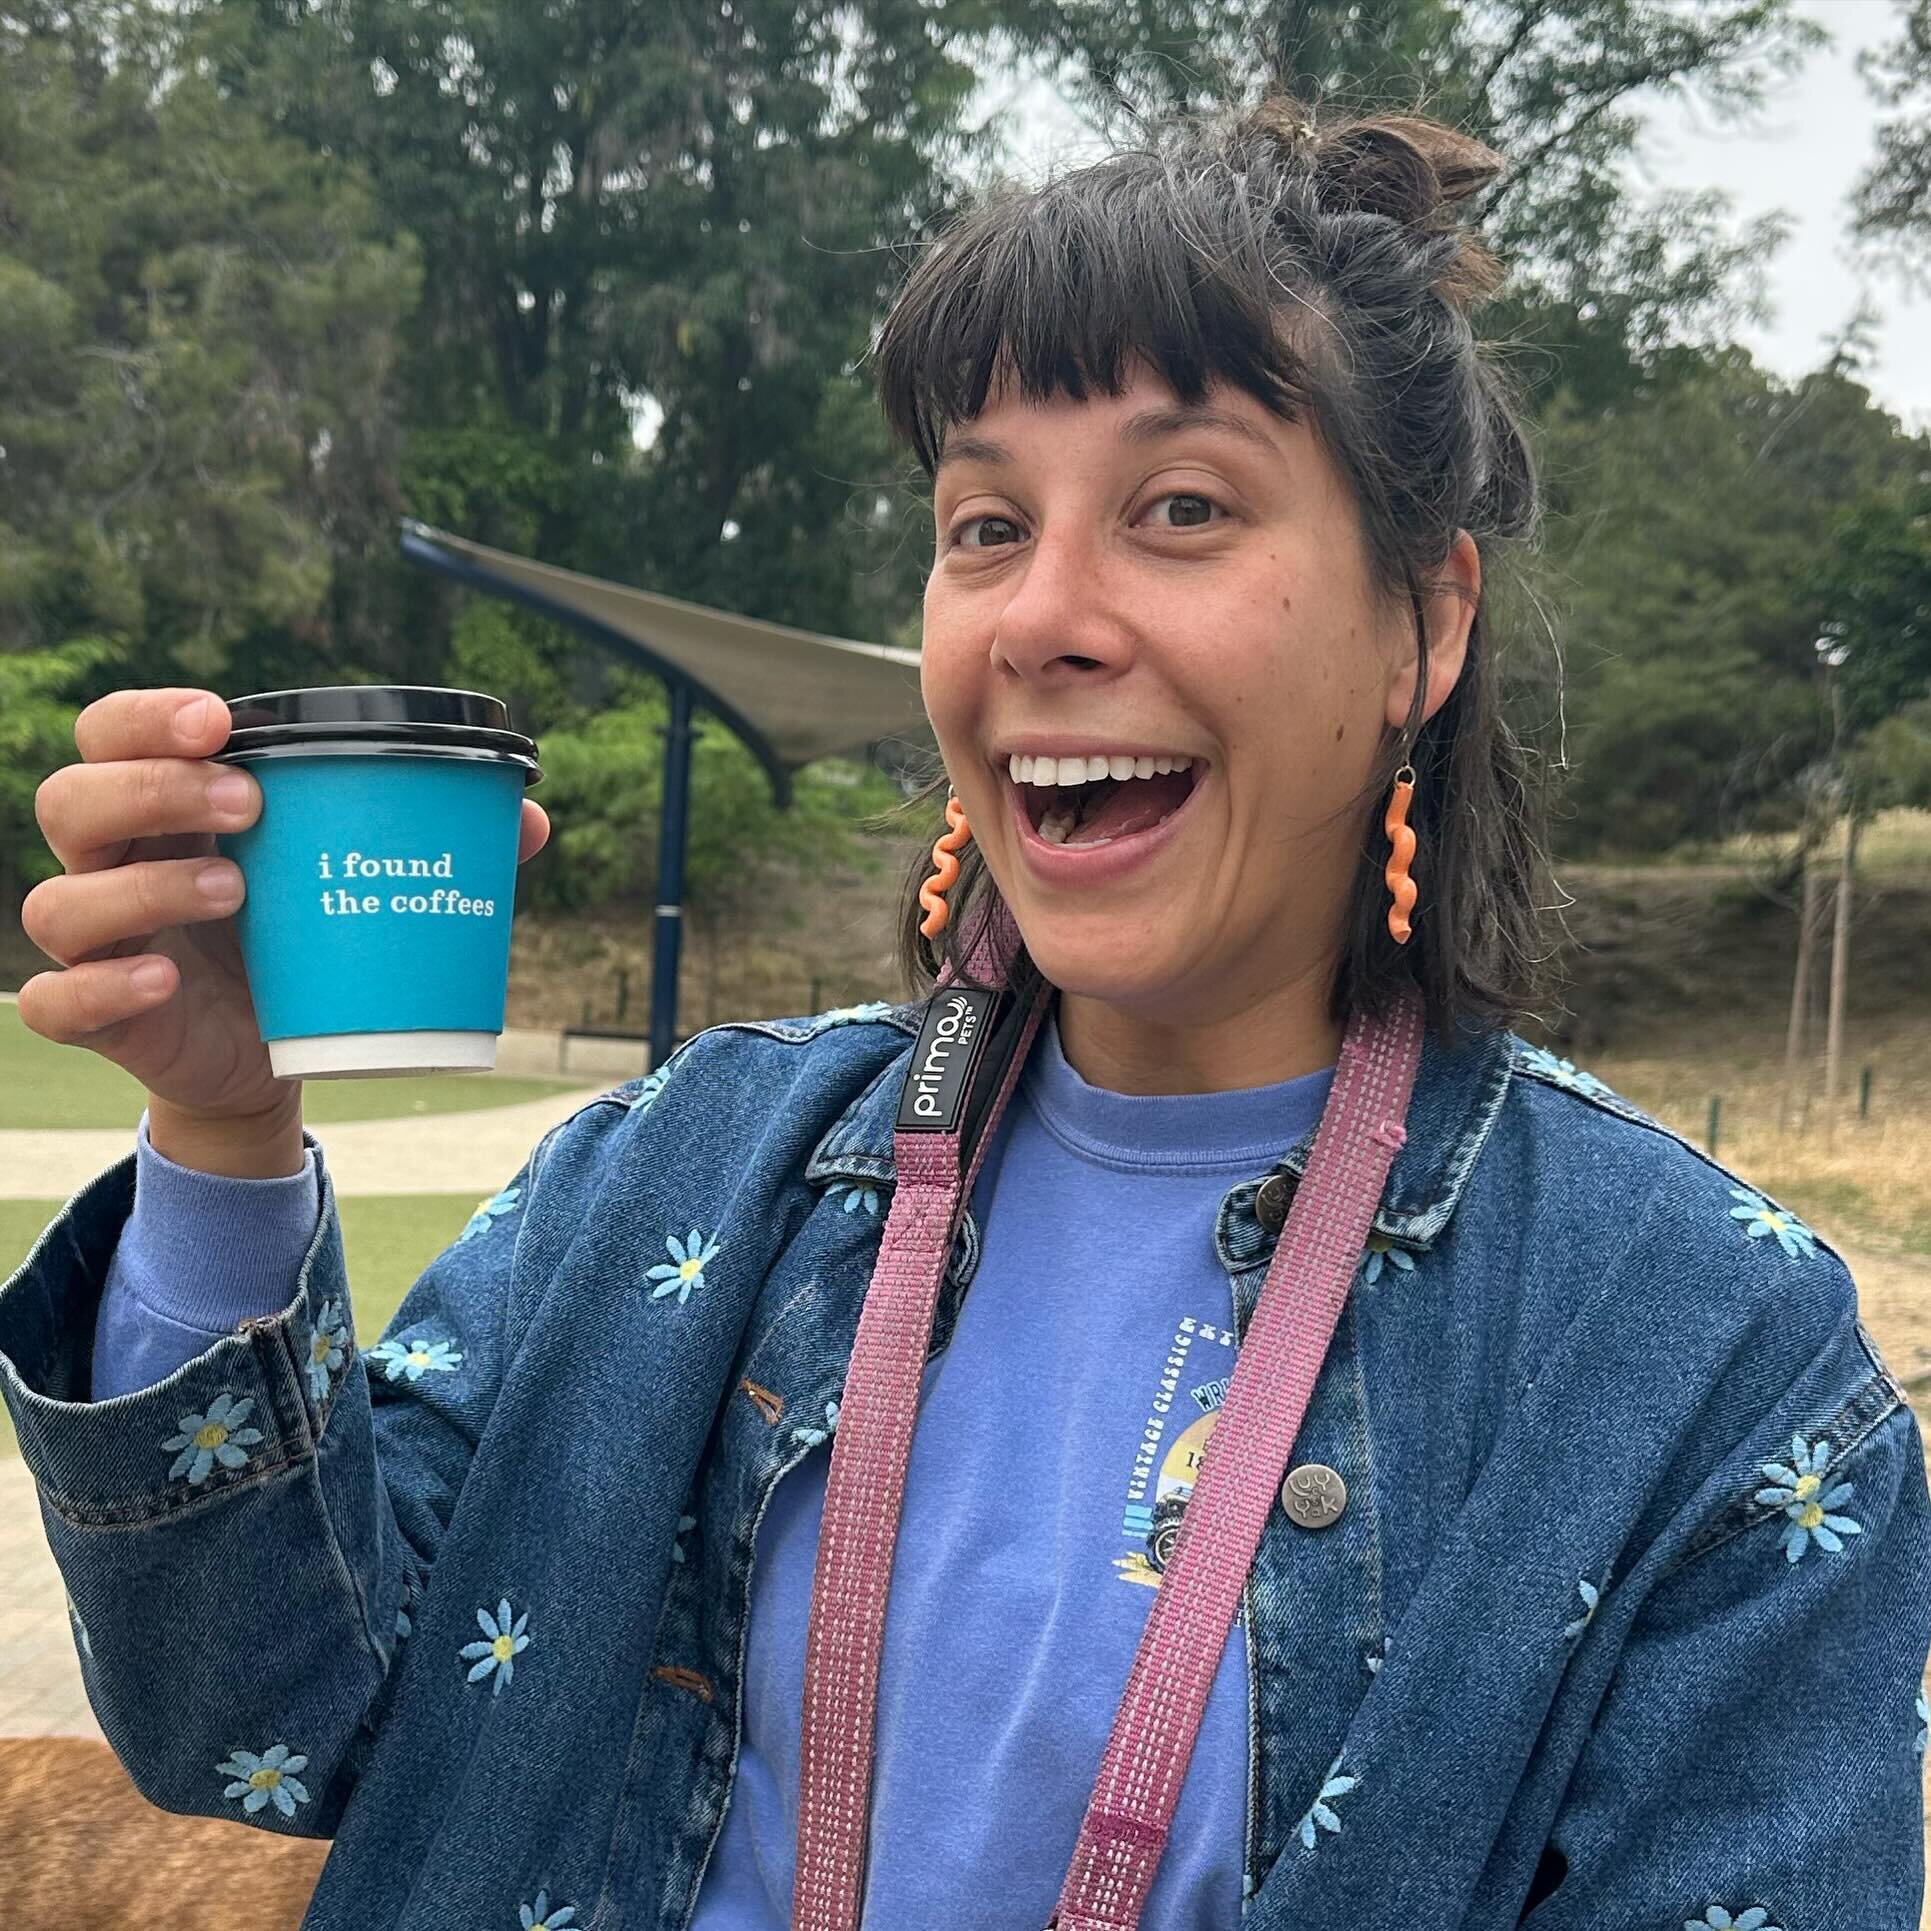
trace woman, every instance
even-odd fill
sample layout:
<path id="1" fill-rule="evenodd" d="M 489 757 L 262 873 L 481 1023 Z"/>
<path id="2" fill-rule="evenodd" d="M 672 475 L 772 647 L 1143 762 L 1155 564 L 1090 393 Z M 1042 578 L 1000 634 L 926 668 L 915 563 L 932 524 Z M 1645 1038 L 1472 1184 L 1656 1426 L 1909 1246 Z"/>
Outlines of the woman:
<path id="1" fill-rule="evenodd" d="M 324 1152 L 251 1061 L 225 1085 L 163 1059 L 163 1015 L 212 983 L 199 954 L 161 942 L 162 990 L 140 994 L 100 946 L 154 929 L 136 894 L 204 923 L 163 863 L 125 866 L 117 926 L 98 880 L 136 831 L 205 832 L 199 767 L 226 727 L 169 741 L 159 693 L 122 693 L 85 712 L 42 819 L 71 876 L 40 888 L 28 930 L 64 966 L 22 989 L 27 1024 L 136 1066 L 151 1095 L 137 1152 L 76 1196 L 0 1296 L 0 1380 L 41 1493 L 92 1698 L 115 1750 L 158 1803 L 336 1839 L 311 1926 L 830 1927 L 1078 1925 L 1812 1929 L 1915 1923 L 1921 1886 L 1918 1684 L 1931 1638 L 1931 1517 L 1915 1420 L 1860 1328 L 1848 1273 L 1811 1230 L 1590 1079 L 1509 1033 L 1540 953 L 1522 759 L 1498 716 L 1483 571 L 1536 508 L 1522 432 L 1466 321 L 1497 269 L 1452 213 L 1498 157 L 1422 119 L 1311 123 L 1282 101 L 978 210 L 921 261 L 877 344 L 884 407 L 936 481 L 922 669 L 955 822 L 905 933 L 942 998 L 714 1028 L 561 1124 L 415 1285 L 380 1344 L 358 1354 Z M 257 1248 L 215 1291 L 167 1254 L 230 1255 L 242 1201 Z M 1293 1462 L 1265 1466 L 1262 1426 L 1285 1427 Z"/>

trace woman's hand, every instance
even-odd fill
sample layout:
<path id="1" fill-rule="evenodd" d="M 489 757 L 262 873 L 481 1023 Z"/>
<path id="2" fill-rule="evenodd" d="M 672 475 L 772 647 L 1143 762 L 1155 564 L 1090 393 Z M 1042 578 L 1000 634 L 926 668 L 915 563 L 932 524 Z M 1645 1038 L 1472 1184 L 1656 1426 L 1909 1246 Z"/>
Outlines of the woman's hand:
<path id="1" fill-rule="evenodd" d="M 115 691 L 87 706 L 75 721 L 75 739 L 82 761 L 54 771 L 36 791 L 36 821 L 67 875 L 37 884 L 22 903 L 21 926 L 36 946 L 65 970 L 38 974 L 20 989 L 22 1022 L 47 1039 L 92 1050 L 130 1073 L 156 1100 L 203 1124 L 238 1122 L 278 1127 L 299 1118 L 301 1081 L 273 1075 L 246 980 L 233 917 L 245 893 L 239 867 L 217 853 L 214 832 L 237 833 L 255 821 L 261 808 L 260 787 L 244 769 L 208 762 L 230 736 L 227 703 L 213 692 L 168 688 Z M 541 806 L 523 801 L 518 863 L 542 848 L 550 828 Z M 210 790 L 233 786 L 236 798 L 217 803 Z"/>

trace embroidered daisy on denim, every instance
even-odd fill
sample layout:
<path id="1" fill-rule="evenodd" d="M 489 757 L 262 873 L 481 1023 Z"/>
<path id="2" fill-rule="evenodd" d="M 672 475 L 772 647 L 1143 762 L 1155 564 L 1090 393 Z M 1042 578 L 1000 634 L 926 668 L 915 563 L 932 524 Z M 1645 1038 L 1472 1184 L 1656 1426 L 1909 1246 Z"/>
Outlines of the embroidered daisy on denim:
<path id="1" fill-rule="evenodd" d="M 250 1815 L 260 1811 L 272 1801 L 282 1816 L 294 1817 L 297 1804 L 309 1801 L 309 1792 L 294 1774 L 307 1766 L 307 1755 L 291 1755 L 287 1745 L 279 1742 L 260 1755 L 238 1748 L 231 1750 L 229 1761 L 215 1766 L 217 1773 L 233 1779 L 222 1792 L 226 1799 L 243 1798 L 242 1809 Z"/>
<path id="2" fill-rule="evenodd" d="M 825 1441 L 836 1429 L 841 1408 L 837 1401 L 830 1401 L 825 1406 L 823 1427 L 813 1426 L 801 1427 L 797 1432 L 798 1440 L 808 1446 L 815 1446 Z"/>
<path id="3" fill-rule="evenodd" d="M 458 1241 L 466 1241 L 488 1230 L 494 1220 L 512 1213 L 517 1208 L 521 1187 L 513 1186 L 481 1202 L 458 1236 Z"/>
<path id="4" fill-rule="evenodd" d="M 1927 1703 L 1926 1694 L 1921 1690 L 1917 1696 L 1915 1705 L 1916 1713 L 1922 1726 L 1919 1730 L 1914 1745 L 1915 1754 L 1922 1757 L 1926 1754 L 1927 1744 L 1931 1742 L 1931 1703 Z"/>
<path id="5" fill-rule="evenodd" d="M 317 1318 L 315 1331 L 311 1337 L 306 1372 L 310 1394 L 319 1403 L 327 1397 L 333 1371 L 342 1367 L 347 1336 L 341 1302 L 331 1298 L 323 1306 Z"/>
<path id="6" fill-rule="evenodd" d="M 1683 1931 L 1778 1931 L 1778 1927 L 1770 1924 L 1768 1911 L 1761 1907 L 1752 1907 L 1734 1916 L 1724 1906 L 1708 1906 L 1704 1918 L 1686 1922 Z"/>
<path id="7" fill-rule="evenodd" d="M 686 1242 L 680 1242 L 675 1235 L 667 1237 L 665 1245 L 673 1260 L 651 1267 L 646 1278 L 662 1283 L 653 1289 L 651 1298 L 660 1298 L 676 1292 L 680 1305 L 686 1303 L 693 1288 L 702 1288 L 705 1284 L 703 1270 L 720 1252 L 720 1244 L 714 1237 L 709 1240 L 693 1227 Z"/>
<path id="8" fill-rule="evenodd" d="M 1298 1824 L 1298 1833 L 1303 1846 L 1312 1849 L 1316 1843 L 1316 1828 L 1339 1834 L 1342 1828 L 1341 1821 L 1329 1804 L 1329 1799 L 1338 1799 L 1356 1787 L 1359 1778 L 1337 1775 L 1341 1759 L 1338 1755 L 1327 1774 L 1318 1796 Z"/>
<path id="9" fill-rule="evenodd" d="M 1789 1563 L 1800 1559 L 1813 1539 L 1830 1554 L 1843 1550 L 1842 1535 L 1861 1533 L 1861 1525 L 1851 1518 L 1829 1513 L 1851 1498 L 1855 1484 L 1843 1481 L 1824 1491 L 1823 1484 L 1832 1445 L 1825 1439 L 1808 1448 L 1800 1435 L 1793 1435 L 1793 1465 L 1771 1463 L 1760 1464 L 1761 1470 L 1776 1486 L 1756 1491 L 1756 1502 L 1781 1508 L 1791 1524 L 1780 1539 Z"/>
<path id="10" fill-rule="evenodd" d="M 688 1559 L 683 1545 L 683 1538 L 691 1528 L 695 1526 L 695 1517 L 688 1515 L 681 1515 L 678 1520 L 675 1530 L 671 1554 L 673 1562 L 682 1563 Z"/>
<path id="11" fill-rule="evenodd" d="M 412 1383 L 420 1380 L 423 1374 L 430 1371 L 452 1372 L 461 1365 L 465 1355 L 448 1340 L 426 1340 L 418 1337 L 404 1340 L 388 1339 L 365 1351 L 365 1358 L 382 1364 L 387 1380 L 394 1381 L 406 1375 Z"/>
<path id="12" fill-rule="evenodd" d="M 1379 1232 L 1369 1235 L 1361 1266 L 1361 1274 L 1364 1285 L 1373 1285 L 1379 1280 L 1386 1264 L 1401 1272 L 1412 1273 L 1417 1269 L 1415 1259 L 1389 1237 Z"/>
<path id="13" fill-rule="evenodd" d="M 547 1889 L 540 1889 L 533 1904 L 524 1904 L 519 1907 L 519 1915 L 522 1931 L 561 1931 L 575 1923 L 576 1911 L 575 1906 L 562 1906 L 551 1916 Z"/>
<path id="14" fill-rule="evenodd" d="M 1584 1606 L 1584 1614 L 1565 1626 L 1563 1634 L 1566 1639 L 1572 1639 L 1578 1636 L 1589 1626 L 1600 1602 L 1600 1592 L 1597 1586 L 1585 1578 L 1580 1578 L 1576 1587 Z"/>
<path id="15" fill-rule="evenodd" d="M 254 1406 L 252 1397 L 238 1398 L 223 1392 L 210 1404 L 205 1414 L 191 1413 L 178 1418 L 178 1433 L 159 1444 L 165 1451 L 180 1451 L 168 1471 L 170 1480 L 185 1473 L 190 1485 L 201 1485 L 216 1462 L 229 1469 L 243 1467 L 250 1458 L 243 1450 L 259 1444 L 265 1439 L 259 1430 L 240 1426 Z"/>
<path id="16" fill-rule="evenodd" d="M 845 1024 L 860 1023 L 878 1018 L 892 1009 L 888 1001 L 870 1001 L 832 1009 L 818 1016 L 815 1025 L 822 1030 Z"/>
<path id="17" fill-rule="evenodd" d="M 849 1214 L 861 1208 L 870 1216 L 876 1218 L 881 1211 L 878 1190 L 872 1185 L 851 1181 L 837 1181 L 827 1188 L 827 1196 L 844 1195 L 844 1211 Z"/>
<path id="18" fill-rule="evenodd" d="M 1774 1236 L 1787 1258 L 1793 1260 L 1813 1258 L 1815 1247 L 1815 1234 L 1798 1217 L 1775 1207 L 1753 1190 L 1734 1186 L 1729 1189 L 1731 1196 L 1743 1204 L 1730 1209 L 1730 1217 L 1745 1223 L 1744 1232 L 1751 1240 Z"/>
<path id="19" fill-rule="evenodd" d="M 523 1632 L 528 1619 L 528 1610 L 511 1625 L 509 1602 L 503 1599 L 494 1618 L 485 1607 L 477 1610 L 477 1620 L 487 1640 L 472 1642 L 463 1646 L 459 1653 L 464 1660 L 476 1659 L 466 1678 L 470 1684 L 494 1674 L 496 1678 L 492 1694 L 498 1694 L 513 1679 L 513 1658 L 530 1644 L 531 1638 Z"/>
<path id="20" fill-rule="evenodd" d="M 1587 1096 L 1598 1097 L 1609 1095 L 1611 1091 L 1606 1084 L 1588 1072 L 1579 1070 L 1569 1059 L 1560 1058 L 1543 1048 L 1530 1046 L 1524 1048 L 1521 1056 L 1523 1065 L 1559 1085 Z"/>

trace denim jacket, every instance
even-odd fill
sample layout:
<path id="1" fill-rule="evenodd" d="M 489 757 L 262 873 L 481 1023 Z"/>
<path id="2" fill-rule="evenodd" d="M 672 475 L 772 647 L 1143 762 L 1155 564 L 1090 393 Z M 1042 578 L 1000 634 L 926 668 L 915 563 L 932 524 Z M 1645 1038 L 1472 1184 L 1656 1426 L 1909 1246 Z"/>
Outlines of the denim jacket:
<path id="1" fill-rule="evenodd" d="M 865 1005 L 807 1019 L 717 1026 L 555 1126 L 416 1282 L 378 1345 L 358 1344 L 331 1179 L 290 1306 L 219 1341 L 151 1390 L 88 1402 L 94 1310 L 133 1194 L 133 1154 L 76 1194 L 0 1292 L 0 1378 L 61 1572 L 90 1702 L 139 1789 L 162 1808 L 334 1840 L 307 1927 L 677 1931 L 687 1923 L 732 1790 L 755 1530 L 778 1480 L 817 1453 L 844 1376 L 882 1221 L 844 1211 L 836 1183 L 893 1186 L 893 1119 L 920 1008 Z M 1931 1643 L 1931 1515 L 1918 1425 L 1860 1322 L 1845 1265 L 1805 1224 L 1573 1067 L 1502 1032 L 1427 1043 L 1401 1148 L 1294 1454 L 1340 1471 L 1350 1497 L 1338 1523 L 1309 1534 L 1275 1504 L 1245 1590 L 1251 1729 L 1243 1931 L 1850 1931 L 1916 1931 L 1922 1886 L 1920 1678 Z M 1237 1334 L 1249 1320 L 1278 1233 L 1281 1187 L 1259 1172 L 1224 1195 L 1213 1233 Z M 980 1246 L 968 1213 L 942 1289 L 931 1348 L 947 1346 Z M 1003 1899 L 932 1898 L 928 1924 L 1030 1931 Z M 1305 1139 L 1271 1171 L 1299 1176 Z"/>

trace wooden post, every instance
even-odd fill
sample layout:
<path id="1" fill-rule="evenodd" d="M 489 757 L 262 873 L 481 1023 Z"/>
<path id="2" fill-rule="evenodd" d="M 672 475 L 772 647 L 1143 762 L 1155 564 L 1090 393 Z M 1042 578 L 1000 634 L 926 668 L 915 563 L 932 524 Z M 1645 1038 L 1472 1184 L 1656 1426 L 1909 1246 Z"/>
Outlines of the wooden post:
<path id="1" fill-rule="evenodd" d="M 1834 1129 L 1841 1062 L 1844 1013 L 1847 993 L 1850 925 L 1856 854 L 1860 825 L 1854 804 L 1846 813 L 1843 851 L 1836 891 L 1826 1049 L 1825 1090 L 1827 1132 Z"/>
<path id="2" fill-rule="evenodd" d="M 1818 923 L 1820 880 L 1811 862 L 1806 840 L 1800 907 L 1798 943 L 1787 1028 L 1784 1083 L 1779 1116 L 1779 1132 L 1787 1130 L 1796 1111 L 1799 1084 L 1805 1069 L 1814 941 Z"/>
<path id="3" fill-rule="evenodd" d="M 1873 1074 L 1872 1066 L 1867 1063 L 1861 1071 L 1858 1113 L 1861 1121 L 1867 1121 L 1869 1116 L 1869 1105 Z"/>
<path id="4" fill-rule="evenodd" d="M 1710 1099 L 1706 1131 L 1706 1149 L 1713 1157 L 1716 1152 L 1718 1144 L 1721 1104 L 1720 1095 L 1713 1094 Z"/>

